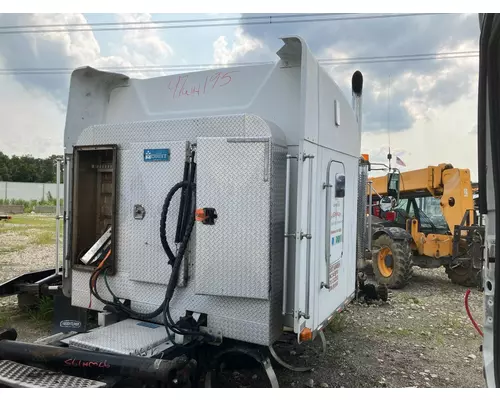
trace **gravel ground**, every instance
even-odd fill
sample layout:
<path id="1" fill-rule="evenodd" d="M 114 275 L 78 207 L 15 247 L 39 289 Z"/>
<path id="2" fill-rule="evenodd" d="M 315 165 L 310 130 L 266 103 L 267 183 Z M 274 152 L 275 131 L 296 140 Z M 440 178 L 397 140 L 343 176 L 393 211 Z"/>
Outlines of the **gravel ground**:
<path id="1" fill-rule="evenodd" d="M 391 292 L 388 303 L 368 306 L 357 302 L 352 303 L 337 321 L 326 330 L 328 344 L 326 353 L 313 372 L 299 374 L 281 370 L 276 371 L 282 387 L 326 386 L 333 387 L 449 387 L 462 388 L 485 387 L 482 367 L 481 338 L 475 331 L 466 314 L 463 303 L 465 288 L 454 285 L 447 279 L 444 269 L 426 270 L 416 267 L 412 282 L 405 289 Z M 478 323 L 482 324 L 483 306 L 481 292 L 474 290 L 469 297 L 471 311 Z"/>
<path id="2" fill-rule="evenodd" d="M 290 359 L 314 360 L 314 371 L 296 374 L 276 365 L 275 369 L 281 387 L 481 387 L 485 386 L 482 369 L 481 338 L 475 331 L 468 319 L 463 304 L 465 288 L 452 284 L 447 278 L 443 269 L 426 270 L 416 267 L 412 282 L 405 289 L 390 292 L 389 302 L 370 305 L 354 302 L 325 330 L 327 341 L 327 352 L 318 358 L 312 350 L 298 355 L 292 349 Z M 0 233 L 0 281 L 5 281 L 21 273 L 53 266 L 55 245 L 29 245 L 20 251 L 4 252 L 1 248 L 18 245 L 22 247 L 26 246 L 26 231 L 4 232 Z M 20 340 L 33 341 L 49 333 L 49 327 L 33 319 L 18 315 L 8 319 L 9 323 L 20 330 Z M 482 324 L 483 309 L 481 292 L 474 290 L 470 297 L 470 307 L 478 323 Z M 1 315 L 15 315 L 15 298 L 0 299 L 0 323 Z M 230 377 L 229 386 L 247 386 L 239 372 Z M 252 373 L 250 380 L 259 381 L 259 374 Z"/>
<path id="3" fill-rule="evenodd" d="M 54 217 L 40 215 L 27 214 L 20 216 L 14 216 L 11 223 L 0 222 L 0 283 L 14 278 L 22 274 L 52 267 L 55 265 L 55 242 L 51 245 L 36 244 L 37 237 L 48 232 L 54 233 L 55 229 Z M 50 323 L 41 319 L 35 314 L 21 314 L 17 307 L 17 297 L 10 297 L 0 298 L 0 325 L 5 324 L 15 327 L 18 331 L 18 339 L 23 341 L 32 342 L 43 336 L 50 334 Z"/>

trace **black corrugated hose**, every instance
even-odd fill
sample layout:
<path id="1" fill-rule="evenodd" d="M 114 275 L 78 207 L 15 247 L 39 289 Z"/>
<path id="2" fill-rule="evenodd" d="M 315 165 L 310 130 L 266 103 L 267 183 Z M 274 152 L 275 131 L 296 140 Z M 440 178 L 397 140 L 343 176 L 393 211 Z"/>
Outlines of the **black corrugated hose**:
<path id="1" fill-rule="evenodd" d="M 103 299 L 98 293 L 96 288 L 97 284 L 93 288 L 92 283 L 94 276 L 96 283 L 98 277 L 107 270 L 108 266 L 100 269 L 96 269 L 92 274 L 89 282 L 91 293 L 100 301 L 105 304 L 116 308 L 134 318 L 148 320 L 163 314 L 165 327 L 170 340 L 175 344 L 170 331 L 181 335 L 192 336 L 200 336 L 211 338 L 209 334 L 205 332 L 184 329 L 178 326 L 173 320 L 170 314 L 170 303 L 177 285 L 179 274 L 183 259 L 186 250 L 194 227 L 196 207 L 196 184 L 194 183 L 195 173 L 194 151 L 191 156 L 190 164 L 191 172 L 187 181 L 180 182 L 172 187 L 165 199 L 161 215 L 160 226 L 160 239 L 163 247 L 172 266 L 172 270 L 165 295 L 165 299 L 157 309 L 149 313 L 140 313 L 135 311 L 124 305 L 114 293 L 106 282 L 107 288 L 113 298 L 111 302 Z M 191 203 L 190 209 L 188 204 L 181 204 L 180 213 L 184 214 L 181 218 L 180 214 L 177 222 L 182 224 L 180 231 L 182 238 L 177 254 L 175 256 L 170 247 L 166 238 L 166 221 L 170 204 L 173 197 L 177 191 L 182 188 L 185 190 L 186 197 Z"/>

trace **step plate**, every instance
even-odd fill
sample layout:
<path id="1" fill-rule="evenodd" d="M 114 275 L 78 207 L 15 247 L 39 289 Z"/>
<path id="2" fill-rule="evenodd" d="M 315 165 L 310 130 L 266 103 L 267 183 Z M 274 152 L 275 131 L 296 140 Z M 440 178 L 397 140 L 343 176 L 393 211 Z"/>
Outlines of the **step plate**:
<path id="1" fill-rule="evenodd" d="M 58 373 L 22 364 L 8 360 L 0 360 L 0 384 L 10 387 L 23 388 L 96 388 L 105 387 L 106 383 Z"/>
<path id="2" fill-rule="evenodd" d="M 91 351 L 97 351 L 115 354 L 150 357 L 165 351 L 173 345 L 168 341 L 164 325 L 162 325 L 130 319 L 127 319 L 104 327 L 100 327 L 86 333 L 72 336 L 68 341 L 70 347 Z"/>

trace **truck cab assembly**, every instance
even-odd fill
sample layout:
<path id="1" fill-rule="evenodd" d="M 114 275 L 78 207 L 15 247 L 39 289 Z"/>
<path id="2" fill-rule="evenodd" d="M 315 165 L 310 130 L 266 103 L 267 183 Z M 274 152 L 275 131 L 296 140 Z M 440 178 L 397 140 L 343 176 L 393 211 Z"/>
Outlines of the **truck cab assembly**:
<path id="1" fill-rule="evenodd" d="M 42 368 L 65 373 L 65 381 L 86 387 L 127 385 L 196 386 L 203 375 L 206 386 L 211 386 L 216 364 L 224 354 L 237 352 L 251 357 L 262 365 L 273 387 L 278 386 L 270 359 L 289 369 L 304 370 L 282 360 L 272 346 L 284 335 L 292 335 L 297 343 L 324 339 L 323 328 L 355 297 L 357 270 L 362 253 L 356 246 L 359 226 L 365 223 L 365 212 L 357 213 L 361 203 L 365 205 L 365 191 L 360 192 L 361 99 L 363 80 L 360 71 L 353 75 L 353 100 L 351 105 L 300 37 L 285 37 L 276 63 L 196 72 L 141 80 L 88 67 L 75 70 L 71 78 L 65 133 L 64 183 L 65 187 L 63 261 L 56 269 L 62 280 L 61 290 L 73 307 L 99 313 L 99 327 L 83 332 L 60 333 L 40 344 L 17 343 L 11 330 L 4 331 L 0 347 L 0 383 L 12 386 L 43 386 L 39 381 L 28 381 L 29 368 Z M 37 354 L 44 365 L 30 361 Z"/>

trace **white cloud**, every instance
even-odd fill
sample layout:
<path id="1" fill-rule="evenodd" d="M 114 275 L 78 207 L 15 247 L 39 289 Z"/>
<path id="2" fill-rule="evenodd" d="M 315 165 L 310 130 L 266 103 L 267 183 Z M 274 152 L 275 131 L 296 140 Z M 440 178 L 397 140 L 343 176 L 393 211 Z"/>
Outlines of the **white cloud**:
<path id="1" fill-rule="evenodd" d="M 0 84 L 2 88 L 0 99 L 0 109 L 2 109 L 2 126 L 0 134 L 0 151 L 8 155 L 15 154 L 19 155 L 30 154 L 40 157 L 45 157 L 54 154 L 62 154 L 63 150 L 64 113 L 63 106 L 44 92 L 38 89 L 29 89 L 8 76 L 0 76 Z"/>
<path id="2" fill-rule="evenodd" d="M 163 40 L 159 35 L 157 29 L 146 29 L 144 30 L 132 30 L 124 31 L 122 38 L 122 44 L 116 54 L 127 60 L 133 64 L 138 66 L 145 65 L 159 65 L 166 62 L 174 53 L 172 47 Z M 147 22 L 152 21 L 152 16 L 149 14 L 122 14 L 118 15 L 118 22 Z"/>
<path id="3" fill-rule="evenodd" d="M 418 63 L 403 63 L 397 71 L 390 72 L 397 64 L 384 64 L 340 65 L 330 68 L 333 76 L 350 97 L 350 82 L 353 73 L 358 66 L 365 76 L 365 125 L 378 133 L 367 132 L 363 138 L 363 146 L 385 161 L 383 146 L 387 146 L 386 124 L 387 114 L 387 83 L 389 74 L 393 75 L 391 94 L 391 126 L 402 131 L 392 134 L 392 153 L 403 158 L 409 169 L 449 161 L 461 167 L 470 167 L 475 177 L 476 163 L 475 138 L 477 79 L 477 58 Z M 156 29 L 123 31 L 115 43 L 111 43 L 105 55 L 93 32 L 58 32 L 34 35 L 0 35 L 0 62 L 4 61 L 2 68 L 53 67 L 73 68 L 81 65 L 118 66 L 162 65 L 171 63 L 174 51 Z M 58 152 L 62 145 L 65 106 L 69 76 L 18 75 L 14 77 L 1 76 L 0 102 L 3 128 L 0 132 L 0 150 L 16 154 L 31 153 L 36 156 Z M 265 36 L 257 36 L 237 27 L 233 35 L 221 36 L 212 43 L 212 39 L 208 39 L 198 45 L 213 47 L 213 62 L 219 64 L 243 61 L 268 60 L 275 55 L 275 46 L 270 50 Z M 324 47 L 316 45 L 322 57 L 343 58 L 366 55 L 400 54 L 425 51 L 417 49 L 385 48 L 399 41 L 384 41 L 377 30 L 370 31 L 370 43 L 378 45 L 359 55 L 360 47 L 354 44 L 350 35 L 325 35 L 322 28 L 316 34 L 325 43 Z M 19 25 L 73 23 L 87 23 L 82 14 L 2 14 L 0 20 L 1 25 Z M 461 30 L 451 31 L 459 37 L 448 40 L 442 39 L 426 52 L 438 52 L 477 50 L 477 40 L 460 34 Z M 125 14 L 116 16 L 118 21 L 152 21 L 151 14 Z M 129 73 L 135 78 L 156 73 Z M 411 42 L 412 35 L 404 33 L 404 42 Z M 183 62 L 190 63 L 189 54 Z M 31 115 L 26 118 L 27 109 Z M 172 30 L 176 35 L 181 31 Z M 363 39 L 368 36 L 364 31 Z"/>
<path id="4" fill-rule="evenodd" d="M 156 30 L 125 31 L 121 38 L 121 42 L 112 49 L 112 55 L 103 56 L 101 48 L 92 31 L 72 32 L 62 31 L 37 34 L 0 35 L 0 64 L 2 68 L 35 68 L 54 67 L 71 69 L 85 65 L 104 67 L 109 66 L 126 66 L 159 65 L 167 63 L 173 52 L 172 48 L 159 36 Z M 45 156 L 55 153 L 61 153 L 69 79 L 69 75 L 1 75 L 0 105 L 2 110 L 2 129 L 0 133 L 0 151 L 11 154 L 31 154 L 35 156 Z M 87 24 L 86 18 L 81 14 L 0 14 L 0 24 L 5 25 L 82 24 Z M 151 21 L 150 14 L 118 15 L 122 21 Z M 135 77 L 146 76 L 139 73 L 130 73 Z"/>
<path id="5" fill-rule="evenodd" d="M 263 49 L 264 47 L 261 41 L 250 36 L 244 33 L 242 28 L 238 27 L 235 31 L 235 38 L 230 48 L 230 46 L 225 36 L 221 36 L 213 43 L 214 53 L 214 64 L 227 64 L 233 62 L 238 58 L 245 56 L 245 55 L 258 49 Z"/>
<path id="6" fill-rule="evenodd" d="M 26 34 L 7 35 L 1 38 L 4 49 L 0 49 L 1 53 L 9 55 L 9 62 L 27 62 L 22 56 L 30 55 L 35 61 L 44 62 L 44 66 L 62 66 L 54 64 L 63 60 L 65 65 L 79 66 L 86 62 L 97 59 L 100 53 L 100 47 L 92 31 L 72 32 L 65 31 L 58 28 L 49 28 L 51 32 L 32 34 Z M 1 24 L 12 25 L 34 25 L 57 24 L 86 24 L 88 20 L 81 14 L 3 14 L 0 18 Z M 57 54 L 62 57 L 58 58 L 51 57 Z M 83 29 L 89 28 L 83 25 Z M 15 58 L 16 54 L 20 57 Z M 25 64 L 20 66 L 27 67 Z"/>
<path id="7" fill-rule="evenodd" d="M 471 176 L 473 180 L 477 180 L 477 136 L 470 133 L 471 125 L 475 123 L 474 112 L 471 116 L 471 110 L 477 110 L 477 102 L 475 98 L 463 98 L 448 106 L 436 108 L 433 117 L 428 120 L 418 120 L 411 129 L 391 135 L 391 141 L 392 153 L 401 157 L 407 166 L 404 170 L 420 169 L 430 165 L 437 165 L 441 163 L 450 163 L 459 168 L 467 168 L 471 170 Z M 362 139 L 364 152 L 370 153 L 371 157 L 379 162 L 387 161 L 388 135 L 365 133 Z"/>

